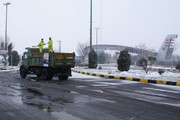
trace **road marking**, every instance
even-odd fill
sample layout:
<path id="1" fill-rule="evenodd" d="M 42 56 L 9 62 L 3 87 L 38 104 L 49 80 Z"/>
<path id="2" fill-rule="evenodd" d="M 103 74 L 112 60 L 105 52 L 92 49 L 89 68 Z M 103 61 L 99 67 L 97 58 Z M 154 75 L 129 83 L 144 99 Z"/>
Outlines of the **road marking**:
<path id="1" fill-rule="evenodd" d="M 180 92 L 168 90 L 158 89 L 153 88 L 143 87 L 143 89 L 151 90 L 158 91 L 171 93 L 175 93 L 179 94 Z"/>

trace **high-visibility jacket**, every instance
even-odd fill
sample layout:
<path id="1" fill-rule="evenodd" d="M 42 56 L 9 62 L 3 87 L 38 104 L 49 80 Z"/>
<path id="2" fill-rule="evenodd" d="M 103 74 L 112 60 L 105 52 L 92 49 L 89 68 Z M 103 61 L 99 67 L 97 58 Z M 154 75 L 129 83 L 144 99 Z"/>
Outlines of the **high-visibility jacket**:
<path id="1" fill-rule="evenodd" d="M 43 44 L 44 45 L 46 44 L 42 41 L 40 41 L 38 45 L 39 47 L 40 52 L 42 52 L 43 48 Z"/>
<path id="2" fill-rule="evenodd" d="M 46 44 L 42 41 L 40 41 L 38 45 L 40 47 L 44 47 L 42 46 Z"/>
<path id="3" fill-rule="evenodd" d="M 53 52 L 53 41 L 51 40 L 49 40 L 48 45 L 49 51 Z"/>

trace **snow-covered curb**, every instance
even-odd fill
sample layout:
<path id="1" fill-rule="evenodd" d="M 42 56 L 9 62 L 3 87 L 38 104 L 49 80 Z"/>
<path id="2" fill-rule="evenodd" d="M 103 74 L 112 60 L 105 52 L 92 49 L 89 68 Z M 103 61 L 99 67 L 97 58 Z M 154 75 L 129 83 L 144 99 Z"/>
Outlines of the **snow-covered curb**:
<path id="1" fill-rule="evenodd" d="M 159 80 L 166 81 L 180 82 L 180 72 L 176 72 L 166 71 L 161 75 L 156 71 L 149 71 L 147 74 L 144 70 L 140 70 L 132 69 L 126 72 L 127 71 L 122 72 L 118 70 L 116 70 L 118 69 L 114 67 L 108 68 L 104 68 L 100 70 L 98 69 L 90 69 L 81 67 L 77 67 L 73 69 L 83 72 L 87 72 L 97 74 L 103 74 L 115 76 L 128 77 L 138 78 L 147 79 Z"/>
<path id="2" fill-rule="evenodd" d="M 129 78 L 140 79 L 153 80 L 160 81 L 164 81 L 165 84 L 169 82 L 172 82 L 174 84 L 173 82 L 180 82 L 180 72 L 174 72 L 166 71 L 161 75 L 156 71 L 149 71 L 147 74 L 144 70 L 140 70 L 132 69 L 126 72 L 121 72 L 115 67 L 111 67 L 100 69 L 102 70 L 96 69 L 90 69 L 83 67 L 77 67 L 72 70 L 75 70 L 81 72 L 96 74 L 101 75 L 112 76 L 110 77 L 114 76 L 118 76 L 122 78 L 124 77 L 125 78 Z"/>

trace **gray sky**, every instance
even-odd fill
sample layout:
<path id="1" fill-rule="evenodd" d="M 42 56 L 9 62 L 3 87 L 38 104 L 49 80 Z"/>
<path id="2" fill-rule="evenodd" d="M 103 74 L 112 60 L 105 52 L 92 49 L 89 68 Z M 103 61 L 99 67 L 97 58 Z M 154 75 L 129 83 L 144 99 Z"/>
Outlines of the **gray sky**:
<path id="1" fill-rule="evenodd" d="M 10 2 L 11 4 L 8 8 L 8 36 L 10 37 L 10 41 L 15 44 L 15 48 L 21 55 L 25 48 L 26 47 L 30 47 L 34 45 L 37 45 L 41 38 L 45 38 L 44 39 L 46 43 L 48 41 L 48 37 L 52 37 L 54 44 L 54 49 L 58 50 L 59 49 L 57 41 L 62 41 L 61 45 L 63 52 L 76 52 L 78 42 L 89 42 L 89 12 L 90 0 L 0 0 L 0 36 L 4 37 L 5 19 L 5 7 L 2 3 Z M 94 28 L 99 27 L 99 38 L 98 43 L 103 44 L 122 45 L 129 46 L 133 47 L 143 43 L 149 48 L 153 48 L 157 51 L 160 47 L 164 40 L 167 35 L 172 34 L 176 34 L 180 35 L 180 7 L 180 0 L 93 0 L 93 45 L 96 43 L 95 29 Z M 177 44 L 180 45 L 180 36 L 176 40 Z"/>

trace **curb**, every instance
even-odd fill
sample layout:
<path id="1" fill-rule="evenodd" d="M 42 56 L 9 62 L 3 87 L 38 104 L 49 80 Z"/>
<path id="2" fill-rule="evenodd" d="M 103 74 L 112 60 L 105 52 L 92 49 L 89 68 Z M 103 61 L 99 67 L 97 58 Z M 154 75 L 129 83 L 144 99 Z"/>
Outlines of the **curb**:
<path id="1" fill-rule="evenodd" d="M 165 81 L 159 80 L 145 79 L 138 78 L 126 77 L 115 76 L 109 75 L 97 74 L 85 72 L 78 71 L 76 70 L 71 70 L 74 72 L 81 73 L 82 74 L 94 76 L 106 78 L 114 79 L 118 79 L 125 80 L 134 81 L 146 83 L 160 84 L 167 85 L 180 86 L 180 82 Z"/>

